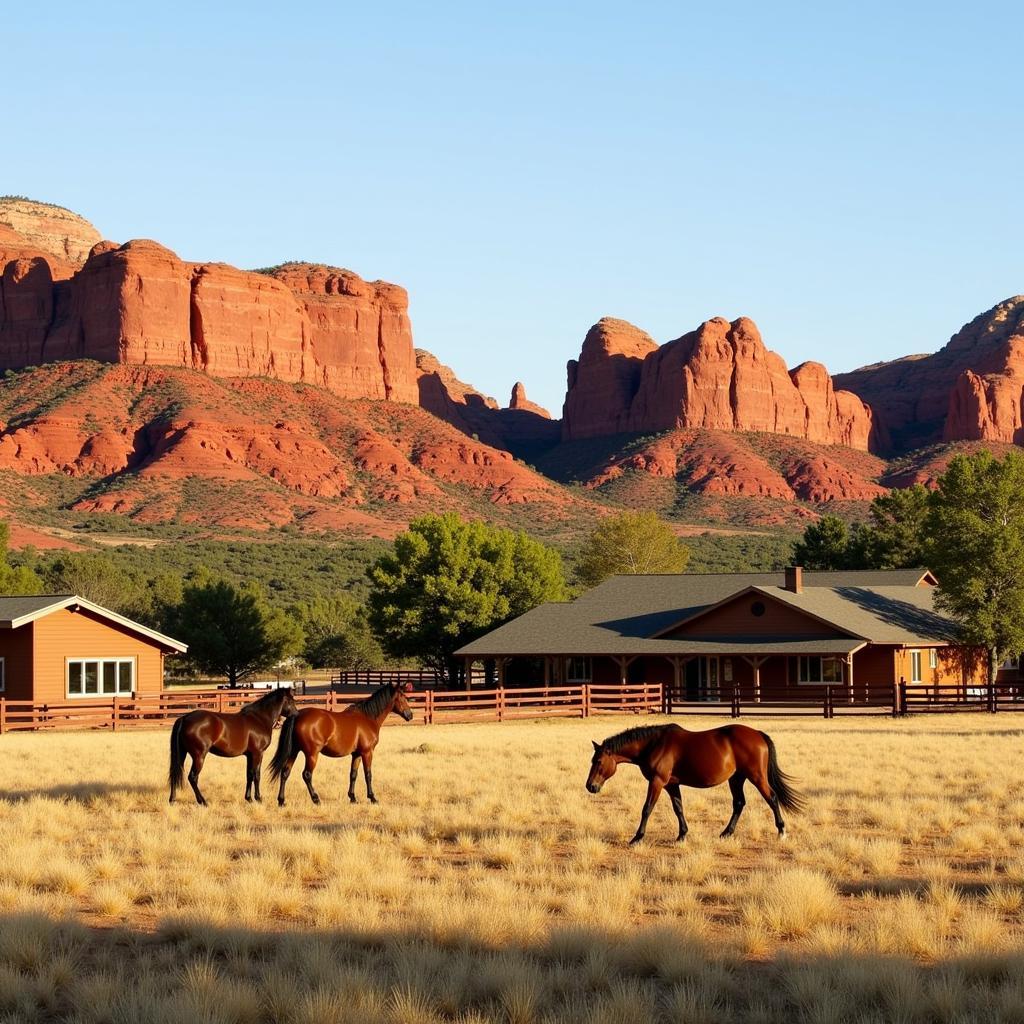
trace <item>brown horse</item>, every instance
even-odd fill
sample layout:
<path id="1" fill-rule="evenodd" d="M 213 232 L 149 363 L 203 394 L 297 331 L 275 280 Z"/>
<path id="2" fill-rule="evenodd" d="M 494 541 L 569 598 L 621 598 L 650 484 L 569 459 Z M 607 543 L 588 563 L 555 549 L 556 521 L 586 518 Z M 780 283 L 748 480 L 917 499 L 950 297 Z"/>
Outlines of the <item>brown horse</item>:
<path id="1" fill-rule="evenodd" d="M 169 772 L 170 802 L 174 802 L 177 789 L 183 785 L 185 755 L 191 755 L 192 763 L 188 778 L 198 804 L 205 806 L 207 802 L 198 787 L 198 778 L 208 753 L 223 757 L 245 756 L 247 763 L 245 799 L 251 801 L 254 788 L 256 801 L 261 801 L 260 778 L 263 753 L 270 744 L 272 730 L 282 714 L 290 720 L 298 711 L 291 688 L 278 688 L 257 699 L 236 713 L 218 713 L 200 709 L 192 711 L 177 719 L 172 728 L 170 740 L 170 767 Z"/>
<path id="2" fill-rule="evenodd" d="M 792 779 L 779 769 L 775 744 L 767 734 L 739 724 L 693 733 L 674 724 L 629 729 L 594 745 L 594 753 L 586 785 L 588 792 L 598 793 L 605 781 L 613 775 L 620 763 L 636 763 L 649 784 L 638 830 L 629 845 L 639 843 L 644 837 L 649 816 L 662 790 L 667 790 L 679 824 L 678 842 L 684 840 L 688 830 L 683 811 L 680 785 L 706 789 L 728 781 L 733 796 L 733 813 L 721 837 L 732 836 L 745 803 L 742 787 L 749 778 L 772 810 L 780 838 L 785 838 L 785 824 L 780 813 L 780 806 L 794 812 L 802 810 L 804 801 L 792 788 Z"/>
<path id="3" fill-rule="evenodd" d="M 340 713 L 317 708 L 306 708 L 283 724 L 277 749 L 270 765 L 271 779 L 280 779 L 278 802 L 281 807 L 285 805 L 285 787 L 300 750 L 305 756 L 305 766 L 302 775 L 314 805 L 321 802 L 313 786 L 312 778 L 320 753 L 332 757 L 352 756 L 348 795 L 351 802 L 356 802 L 355 787 L 359 760 L 362 764 L 368 800 L 377 803 L 372 786 L 372 758 L 384 720 L 393 712 L 410 722 L 413 713 L 402 687 L 388 684 L 378 689 L 369 697 L 353 704 Z"/>

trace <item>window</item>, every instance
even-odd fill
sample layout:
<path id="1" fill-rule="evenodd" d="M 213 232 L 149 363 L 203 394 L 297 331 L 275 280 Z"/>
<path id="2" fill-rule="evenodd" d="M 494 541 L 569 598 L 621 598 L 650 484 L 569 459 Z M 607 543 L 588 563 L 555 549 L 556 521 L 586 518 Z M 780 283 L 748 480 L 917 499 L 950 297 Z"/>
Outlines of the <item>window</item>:
<path id="1" fill-rule="evenodd" d="M 766 611 L 766 607 L 763 601 L 754 601 L 750 607 L 751 614 L 756 617 L 759 617 L 764 615 Z"/>
<path id="2" fill-rule="evenodd" d="M 911 662 L 911 682 L 919 684 L 922 680 L 922 658 L 920 650 L 911 650 L 910 654 Z"/>
<path id="3" fill-rule="evenodd" d="M 843 682 L 843 671 L 841 659 L 832 657 L 810 656 L 799 656 L 798 661 L 798 682 L 802 684 L 839 684 Z"/>
<path id="4" fill-rule="evenodd" d="M 1007 670 L 1018 670 L 1020 662 L 1019 656 L 1006 658 L 1001 666 L 1002 669 Z"/>
<path id="5" fill-rule="evenodd" d="M 67 693 L 69 697 L 75 697 L 131 695 L 134 689 L 135 659 L 69 659 L 67 663 Z"/>
<path id="6" fill-rule="evenodd" d="M 932 670 L 936 669 L 938 664 L 938 654 L 936 648 L 929 648 L 929 665 Z"/>
<path id="7" fill-rule="evenodd" d="M 588 657 L 570 657 L 568 665 L 567 682 L 572 683 L 588 683 L 592 681 L 592 670 L 591 659 Z"/>
<path id="8" fill-rule="evenodd" d="M 0 693 L 4 693 L 6 686 L 5 657 L 0 657 Z"/>

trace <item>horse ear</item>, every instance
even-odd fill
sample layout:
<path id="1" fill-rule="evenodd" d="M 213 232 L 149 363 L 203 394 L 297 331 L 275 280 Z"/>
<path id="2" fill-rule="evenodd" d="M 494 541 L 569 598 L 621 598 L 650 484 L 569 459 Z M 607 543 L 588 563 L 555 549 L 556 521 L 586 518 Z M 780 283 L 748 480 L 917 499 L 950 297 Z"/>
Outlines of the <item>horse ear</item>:
<path id="1" fill-rule="evenodd" d="M 595 751 L 600 751 L 601 749 L 601 744 L 597 743 L 596 741 L 592 741 L 592 745 L 593 745 Z"/>
<path id="2" fill-rule="evenodd" d="M 414 688 L 412 682 L 407 682 L 402 688 L 403 692 L 408 693 L 412 693 Z"/>

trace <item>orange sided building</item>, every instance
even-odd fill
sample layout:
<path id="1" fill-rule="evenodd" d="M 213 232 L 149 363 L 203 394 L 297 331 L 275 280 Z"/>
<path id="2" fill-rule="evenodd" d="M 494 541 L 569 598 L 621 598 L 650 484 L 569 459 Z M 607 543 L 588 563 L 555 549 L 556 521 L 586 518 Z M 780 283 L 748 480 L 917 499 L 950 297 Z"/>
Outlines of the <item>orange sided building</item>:
<path id="1" fill-rule="evenodd" d="M 158 694 L 163 688 L 165 656 L 186 653 L 187 645 L 85 599 L 72 595 L 48 595 L 25 597 L 0 597 L 0 698 L 46 703 Z"/>
<path id="2" fill-rule="evenodd" d="M 794 567 L 783 572 L 763 573 L 615 576 L 570 602 L 541 605 L 456 651 L 467 663 L 495 661 L 499 685 L 661 683 L 668 698 L 681 702 L 718 701 L 737 690 L 747 700 L 769 691 L 775 700 L 799 700 L 831 686 L 839 699 L 868 700 L 865 687 L 893 686 L 904 680 L 908 687 L 958 686 L 964 695 L 986 683 L 986 664 L 980 652 L 957 645 L 957 624 L 935 607 L 936 578 L 926 569 L 818 572 Z"/>

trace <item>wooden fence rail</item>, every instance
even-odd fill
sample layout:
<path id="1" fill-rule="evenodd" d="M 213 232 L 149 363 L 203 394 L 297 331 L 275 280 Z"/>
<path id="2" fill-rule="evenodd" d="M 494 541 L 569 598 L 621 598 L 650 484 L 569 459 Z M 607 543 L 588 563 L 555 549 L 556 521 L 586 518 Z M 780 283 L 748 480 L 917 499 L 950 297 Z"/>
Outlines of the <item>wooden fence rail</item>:
<path id="1" fill-rule="evenodd" d="M 420 690 L 409 693 L 415 721 L 425 724 L 508 720 L 545 717 L 585 717 L 593 714 L 661 712 L 663 705 L 662 687 L 656 683 L 619 686 L 573 686 L 463 691 Z M 239 689 L 206 692 L 170 693 L 148 696 L 41 703 L 0 699 L 0 734 L 13 731 L 106 728 L 113 730 L 157 726 L 196 708 L 233 713 L 266 691 Z M 322 706 L 339 711 L 371 693 L 371 689 L 364 692 L 297 695 L 298 706 Z M 395 717 L 391 724 L 403 724 Z"/>

